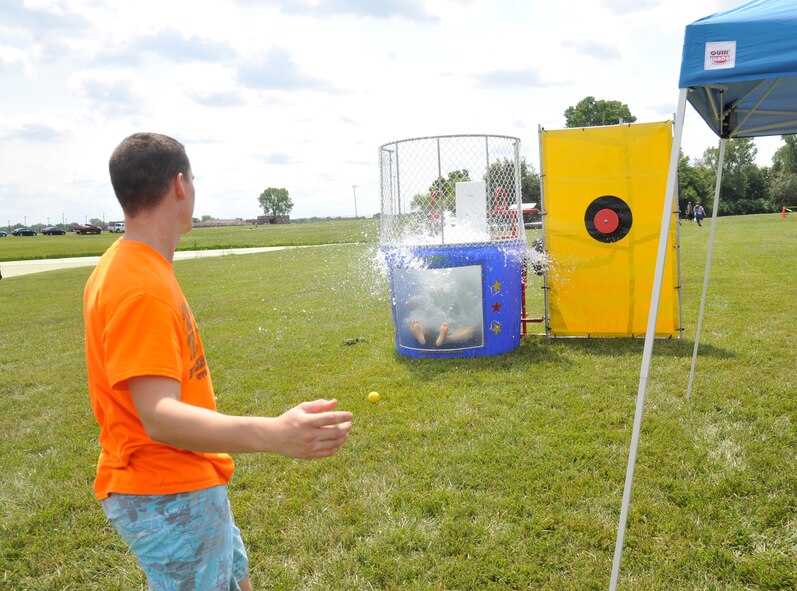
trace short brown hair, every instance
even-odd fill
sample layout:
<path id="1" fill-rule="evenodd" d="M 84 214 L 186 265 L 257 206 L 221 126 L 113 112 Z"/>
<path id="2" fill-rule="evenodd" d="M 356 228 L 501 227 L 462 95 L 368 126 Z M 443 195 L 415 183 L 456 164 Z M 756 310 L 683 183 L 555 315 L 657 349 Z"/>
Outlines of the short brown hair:
<path id="1" fill-rule="evenodd" d="M 111 182 L 118 200 L 124 212 L 131 217 L 135 217 L 140 211 L 154 207 L 159 203 L 167 192 L 171 181 L 179 172 L 187 175 L 190 169 L 190 163 L 183 144 L 172 138 L 161 134 L 144 132 L 134 134 L 124 139 L 116 148 L 112 154 L 109 163 Z"/>

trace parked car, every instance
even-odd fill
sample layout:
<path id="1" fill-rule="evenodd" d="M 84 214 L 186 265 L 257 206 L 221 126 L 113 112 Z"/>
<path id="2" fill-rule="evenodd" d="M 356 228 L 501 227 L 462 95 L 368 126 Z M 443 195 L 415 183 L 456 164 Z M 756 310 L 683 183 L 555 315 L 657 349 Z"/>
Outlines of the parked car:
<path id="1" fill-rule="evenodd" d="M 29 228 L 21 227 L 22 228 L 17 228 L 12 231 L 12 236 L 36 236 L 37 232 Z"/>
<path id="2" fill-rule="evenodd" d="M 65 231 L 62 229 L 55 227 L 47 227 L 43 229 L 42 228 L 41 233 L 44 235 L 64 235 Z"/>
<path id="3" fill-rule="evenodd" d="M 5 237 L 7 236 L 7 232 L 0 230 L 0 237 Z"/>
<path id="4" fill-rule="evenodd" d="M 111 222 L 108 226 L 108 232 L 115 233 L 124 233 L 126 229 L 125 226 L 125 222 Z"/>
<path id="5" fill-rule="evenodd" d="M 90 224 L 86 224 L 84 225 L 79 225 L 72 228 L 73 231 L 77 234 L 101 234 L 101 228 L 97 226 Z"/>

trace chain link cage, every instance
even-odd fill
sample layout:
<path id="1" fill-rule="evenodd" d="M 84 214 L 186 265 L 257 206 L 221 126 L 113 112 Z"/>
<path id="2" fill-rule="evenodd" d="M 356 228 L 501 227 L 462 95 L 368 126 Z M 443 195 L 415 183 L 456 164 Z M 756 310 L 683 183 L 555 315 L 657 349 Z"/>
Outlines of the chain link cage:
<path id="1" fill-rule="evenodd" d="M 522 210 L 521 181 L 519 153 L 520 140 L 514 137 L 493 135 L 454 135 L 407 139 L 384 144 L 379 149 L 381 186 L 381 226 L 380 241 L 383 246 L 470 244 L 518 242 L 525 244 Z"/>

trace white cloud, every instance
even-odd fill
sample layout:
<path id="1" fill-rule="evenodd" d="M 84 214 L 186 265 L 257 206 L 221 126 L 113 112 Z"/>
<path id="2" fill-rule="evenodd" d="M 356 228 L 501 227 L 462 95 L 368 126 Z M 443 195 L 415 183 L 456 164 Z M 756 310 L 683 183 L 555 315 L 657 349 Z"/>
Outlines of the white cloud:
<path id="1" fill-rule="evenodd" d="M 237 70 L 238 81 L 250 88 L 266 90 L 328 90 L 332 88 L 331 83 L 303 71 L 295 62 L 291 54 L 286 48 L 274 47 L 264 55 L 249 60 L 239 66 Z"/>
<path id="2" fill-rule="evenodd" d="M 581 54 L 601 60 L 621 59 L 621 53 L 617 47 L 611 44 L 600 41 L 588 40 L 579 41 L 577 40 L 566 40 L 562 42 L 562 46 L 566 48 L 573 48 Z"/>
<path id="3" fill-rule="evenodd" d="M 271 164 L 283 165 L 292 164 L 296 164 L 298 161 L 288 154 L 282 153 L 272 153 L 270 154 L 258 155 L 256 157 L 266 163 Z"/>
<path id="4" fill-rule="evenodd" d="M 200 36 L 191 35 L 187 36 L 177 29 L 163 29 L 154 34 L 136 37 L 130 44 L 129 51 L 133 53 L 149 53 L 174 62 L 207 61 L 220 61 L 233 58 L 237 55 L 229 44 Z"/>
<path id="5" fill-rule="evenodd" d="M 26 52 L 17 48 L 0 45 L 0 72 L 5 72 L 18 71 L 23 72 L 29 70 L 29 59 Z"/>
<path id="6" fill-rule="evenodd" d="M 75 84 L 78 94 L 86 100 L 91 110 L 98 110 L 110 116 L 120 116 L 138 113 L 142 108 L 142 99 L 134 90 L 134 83 L 128 76 L 114 72 L 89 72 L 79 76 Z"/>
<path id="7" fill-rule="evenodd" d="M 473 76 L 477 86 L 484 88 L 500 89 L 519 88 L 533 89 L 541 87 L 558 85 L 557 83 L 547 82 L 543 79 L 539 72 L 536 68 L 530 67 L 516 70 L 506 69 L 499 69 L 477 74 Z"/>
<path id="8" fill-rule="evenodd" d="M 635 12 L 647 10 L 655 7 L 661 4 L 660 0 L 601 0 L 602 4 L 613 13 L 619 15 L 623 15 Z"/>
<path id="9" fill-rule="evenodd" d="M 122 42 L 116 42 L 111 47 L 105 46 L 97 47 L 91 65 L 110 67 L 144 67 L 147 62 L 154 59 L 180 64 L 186 64 L 194 62 L 220 62 L 234 60 L 238 54 L 228 43 L 197 35 L 186 35 L 176 29 L 167 28 L 151 33 L 137 34 Z"/>
<path id="10" fill-rule="evenodd" d="M 350 16 L 369 17 L 381 19 L 399 18 L 419 22 L 436 22 L 438 18 L 427 10 L 423 0 L 277 0 L 273 3 L 279 6 L 281 10 L 287 13 L 313 14 L 328 16 Z M 254 2 L 257 0 L 238 0 L 244 3 Z"/>
<path id="11" fill-rule="evenodd" d="M 6 130 L 0 130 L 0 138 L 5 140 L 12 139 L 36 142 L 61 142 L 68 139 L 71 135 L 68 130 L 54 126 L 48 123 L 31 121 L 22 123 L 14 126 Z"/>
<path id="12" fill-rule="evenodd" d="M 22 1 L 8 0 L 0 3 L 0 21 L 5 27 L 25 30 L 35 37 L 39 38 L 58 33 L 67 33 L 78 34 L 91 26 L 91 21 L 73 7 L 71 2 L 26 0 Z"/>
<path id="13" fill-rule="evenodd" d="M 188 96 L 195 102 L 206 107 L 221 108 L 238 107 L 244 105 L 246 101 L 242 93 L 237 91 L 218 91 L 196 92 L 188 91 Z"/>

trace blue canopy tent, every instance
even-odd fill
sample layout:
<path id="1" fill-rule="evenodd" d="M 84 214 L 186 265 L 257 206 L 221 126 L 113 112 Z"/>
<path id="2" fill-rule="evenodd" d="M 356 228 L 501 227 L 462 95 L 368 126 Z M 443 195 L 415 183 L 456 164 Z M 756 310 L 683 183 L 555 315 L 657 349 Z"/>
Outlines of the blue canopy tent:
<path id="1" fill-rule="evenodd" d="M 687 395 L 691 393 L 704 310 L 714 241 L 726 139 L 797 133 L 797 3 L 793 0 L 753 0 L 737 7 L 697 20 L 686 27 L 679 84 L 680 89 L 661 228 L 658 255 L 649 312 L 633 429 L 609 591 L 616 591 L 639 440 L 646 388 L 652 352 L 671 216 L 686 105 L 687 100 L 719 137 L 719 159 L 706 267 Z"/>
<path id="2" fill-rule="evenodd" d="M 797 129 L 797 6 L 793 0 L 754 0 L 738 7 L 696 21 L 686 27 L 679 87 L 687 92 L 689 102 L 720 138 L 751 137 L 794 133 Z"/>

